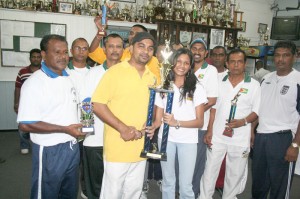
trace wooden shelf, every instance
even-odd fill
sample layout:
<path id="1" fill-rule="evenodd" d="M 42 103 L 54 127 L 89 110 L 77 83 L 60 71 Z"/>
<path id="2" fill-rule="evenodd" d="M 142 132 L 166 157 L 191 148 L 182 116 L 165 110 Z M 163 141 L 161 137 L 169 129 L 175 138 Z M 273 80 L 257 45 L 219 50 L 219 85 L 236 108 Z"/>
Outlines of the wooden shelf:
<path id="1" fill-rule="evenodd" d="M 171 40 L 177 43 L 181 42 L 180 41 L 180 31 L 185 31 L 194 33 L 195 32 L 206 33 L 208 38 L 207 37 L 207 42 L 209 46 L 211 28 L 212 29 L 216 29 L 225 30 L 225 38 L 227 38 L 229 34 L 231 34 L 234 42 L 234 47 L 236 47 L 237 41 L 237 33 L 242 30 L 242 28 L 238 28 L 215 26 L 199 24 L 194 23 L 190 23 L 182 21 L 168 20 L 154 20 L 157 25 L 157 29 L 158 41 L 162 41 L 165 39 L 172 37 Z"/>

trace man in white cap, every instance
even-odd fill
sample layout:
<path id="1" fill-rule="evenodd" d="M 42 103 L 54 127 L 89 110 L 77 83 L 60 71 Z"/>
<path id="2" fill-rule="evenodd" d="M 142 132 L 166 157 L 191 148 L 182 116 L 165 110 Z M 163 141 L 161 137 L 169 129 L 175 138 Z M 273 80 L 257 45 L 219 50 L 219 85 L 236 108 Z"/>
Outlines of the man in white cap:
<path id="1" fill-rule="evenodd" d="M 193 189 L 196 198 L 200 193 L 200 181 L 204 170 L 206 158 L 206 150 L 207 146 L 203 141 L 207 128 L 209 122 L 210 110 L 212 106 L 216 104 L 216 102 L 218 95 L 218 73 L 216 68 L 205 61 L 206 56 L 207 58 L 208 51 L 207 46 L 204 40 L 200 38 L 196 38 L 198 39 L 193 40 L 190 45 L 190 49 L 194 56 L 194 72 L 196 76 L 203 86 L 206 92 L 208 102 L 205 106 L 204 121 L 203 129 L 199 129 L 198 139 L 198 143 L 197 156 L 194 174 L 193 181 Z"/>

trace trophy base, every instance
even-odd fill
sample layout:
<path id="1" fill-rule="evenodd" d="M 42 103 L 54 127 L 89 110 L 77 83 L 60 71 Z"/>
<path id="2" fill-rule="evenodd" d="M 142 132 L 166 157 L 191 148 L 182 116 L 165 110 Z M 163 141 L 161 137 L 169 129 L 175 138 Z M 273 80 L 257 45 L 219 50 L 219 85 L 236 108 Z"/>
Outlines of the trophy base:
<path id="1" fill-rule="evenodd" d="M 82 127 L 81 130 L 82 133 L 89 133 L 94 134 L 94 127 Z"/>
<path id="2" fill-rule="evenodd" d="M 142 151 L 140 155 L 140 157 L 144 158 L 157 159 L 163 161 L 167 161 L 167 154 L 165 153 L 155 152 L 157 153 L 151 152 Z"/>

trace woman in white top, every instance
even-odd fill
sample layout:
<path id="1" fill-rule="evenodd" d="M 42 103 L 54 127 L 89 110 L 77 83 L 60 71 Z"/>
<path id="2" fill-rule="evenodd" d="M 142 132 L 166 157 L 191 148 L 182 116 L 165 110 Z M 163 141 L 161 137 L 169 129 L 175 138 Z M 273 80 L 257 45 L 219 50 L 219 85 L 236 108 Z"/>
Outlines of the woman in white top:
<path id="1" fill-rule="evenodd" d="M 167 99 L 166 95 L 157 93 L 155 102 L 156 108 L 156 116 L 153 125 L 154 128 L 161 127 L 158 135 L 159 139 L 159 147 L 161 143 L 163 129 L 163 125 L 162 121 L 170 125 L 167 146 L 167 161 L 161 161 L 163 177 L 162 188 L 162 199 L 175 199 L 175 185 L 176 181 L 175 172 L 175 155 L 178 154 L 179 168 L 179 173 L 180 199 L 194 199 L 195 197 L 192 188 L 192 181 L 196 158 L 198 137 L 198 128 L 201 128 L 203 124 L 204 110 L 204 105 L 207 101 L 204 89 L 198 82 L 196 77 L 193 72 L 193 54 L 187 49 L 182 48 L 175 52 L 173 59 L 173 66 L 167 79 L 164 84 L 164 88 L 168 88 L 170 85 L 173 86 L 174 94 L 172 112 L 172 114 L 164 113 L 166 105 Z"/>

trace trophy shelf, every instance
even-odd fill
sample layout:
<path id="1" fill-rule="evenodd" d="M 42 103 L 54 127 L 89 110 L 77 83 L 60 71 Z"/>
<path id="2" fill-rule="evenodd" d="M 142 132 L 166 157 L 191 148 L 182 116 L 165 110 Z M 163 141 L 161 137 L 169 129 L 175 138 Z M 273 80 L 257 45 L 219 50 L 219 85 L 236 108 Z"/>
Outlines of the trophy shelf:
<path id="1" fill-rule="evenodd" d="M 172 39 L 170 40 L 176 43 L 180 43 L 180 31 L 185 31 L 190 32 L 193 34 L 194 32 L 205 33 L 207 34 L 207 42 L 209 46 L 210 40 L 210 35 L 211 29 L 214 29 L 225 30 L 225 38 L 229 38 L 228 37 L 230 33 L 233 40 L 234 47 L 238 46 L 237 45 L 237 39 L 238 31 L 242 31 L 242 28 L 226 27 L 218 26 L 214 26 L 201 24 L 184 22 L 185 21 L 164 20 L 156 19 L 155 22 L 157 25 L 157 39 L 158 41 L 162 41 L 166 39 Z"/>

